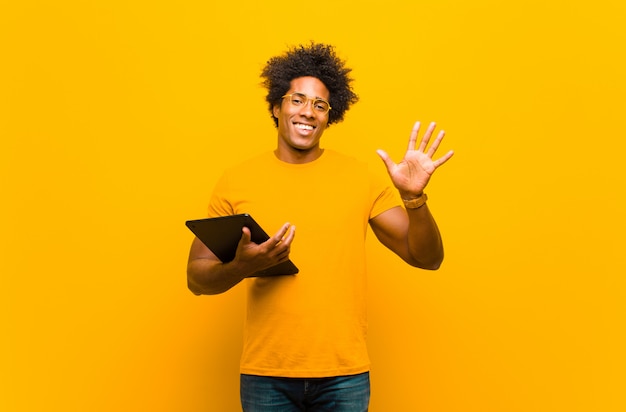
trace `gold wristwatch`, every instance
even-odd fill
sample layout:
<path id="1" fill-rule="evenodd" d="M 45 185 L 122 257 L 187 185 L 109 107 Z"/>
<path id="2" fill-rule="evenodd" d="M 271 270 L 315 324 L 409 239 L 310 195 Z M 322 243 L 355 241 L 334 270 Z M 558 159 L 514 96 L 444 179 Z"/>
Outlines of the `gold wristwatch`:
<path id="1" fill-rule="evenodd" d="M 428 199 L 427 195 L 423 192 L 422 194 L 415 198 L 411 199 L 406 199 L 402 198 L 404 205 L 406 209 L 417 209 L 421 207 L 425 204 Z"/>

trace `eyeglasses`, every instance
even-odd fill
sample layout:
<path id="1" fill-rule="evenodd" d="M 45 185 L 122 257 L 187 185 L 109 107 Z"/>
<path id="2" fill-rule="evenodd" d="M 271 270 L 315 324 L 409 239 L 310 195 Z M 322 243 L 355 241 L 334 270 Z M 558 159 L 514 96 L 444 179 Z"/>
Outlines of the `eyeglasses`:
<path id="1" fill-rule="evenodd" d="M 312 101 L 312 106 L 314 110 L 320 114 L 326 114 L 331 108 L 329 102 L 323 99 L 315 97 L 310 97 L 302 93 L 296 92 L 282 96 L 282 98 L 290 98 L 290 101 L 293 106 L 299 107 L 303 106 L 307 104 L 309 100 Z"/>

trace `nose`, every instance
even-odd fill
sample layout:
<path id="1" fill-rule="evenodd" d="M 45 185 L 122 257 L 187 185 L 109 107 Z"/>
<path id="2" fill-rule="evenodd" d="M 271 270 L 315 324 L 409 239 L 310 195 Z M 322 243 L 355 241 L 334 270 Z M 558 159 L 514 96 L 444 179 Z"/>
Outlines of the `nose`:
<path id="1" fill-rule="evenodd" d="M 313 107 L 313 100 L 311 99 L 307 99 L 307 101 L 301 106 L 300 107 L 300 113 L 305 116 L 308 117 L 315 117 L 315 113 Z"/>

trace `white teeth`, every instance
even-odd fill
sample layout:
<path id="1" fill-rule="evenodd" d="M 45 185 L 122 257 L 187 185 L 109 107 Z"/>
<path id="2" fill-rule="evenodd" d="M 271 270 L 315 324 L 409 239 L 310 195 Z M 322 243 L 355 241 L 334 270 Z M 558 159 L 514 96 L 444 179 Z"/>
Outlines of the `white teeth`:
<path id="1" fill-rule="evenodd" d="M 313 130 L 313 126 L 309 125 L 301 124 L 296 124 L 295 127 L 300 129 L 307 130 Z"/>

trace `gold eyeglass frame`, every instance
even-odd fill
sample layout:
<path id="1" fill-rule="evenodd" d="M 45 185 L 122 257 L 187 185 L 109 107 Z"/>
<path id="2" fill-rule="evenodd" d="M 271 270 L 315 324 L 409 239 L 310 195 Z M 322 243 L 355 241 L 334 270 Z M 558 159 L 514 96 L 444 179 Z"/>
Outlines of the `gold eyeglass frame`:
<path id="1" fill-rule="evenodd" d="M 321 114 L 327 114 L 332 108 L 329 102 L 324 99 L 317 97 L 312 97 L 300 92 L 293 92 L 295 93 L 287 94 L 281 97 L 283 99 L 288 97 L 291 104 L 297 107 L 302 107 L 300 105 L 293 103 L 292 96 L 296 95 L 301 96 L 306 99 L 303 104 L 306 106 L 310 100 L 312 102 L 312 106 L 315 111 Z M 325 103 L 329 108 L 324 112 L 317 110 L 315 104 L 318 101 Z"/>

